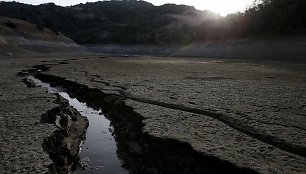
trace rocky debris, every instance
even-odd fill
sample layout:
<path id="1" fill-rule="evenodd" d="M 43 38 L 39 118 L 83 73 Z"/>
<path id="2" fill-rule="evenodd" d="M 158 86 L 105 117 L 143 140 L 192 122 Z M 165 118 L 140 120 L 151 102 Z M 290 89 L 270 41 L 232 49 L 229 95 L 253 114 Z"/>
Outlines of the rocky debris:
<path id="1" fill-rule="evenodd" d="M 79 165 L 81 170 L 87 170 L 88 168 L 88 164 L 90 161 L 90 159 L 88 158 L 84 158 L 86 159 L 81 159 L 78 165 Z"/>
<path id="2" fill-rule="evenodd" d="M 44 65 L 45 64 L 41 65 L 35 65 L 31 68 L 25 70 L 21 70 L 21 71 L 17 73 L 17 75 L 22 77 L 25 76 L 30 76 L 28 75 L 33 74 L 39 72 L 48 71 L 50 69 L 49 65 Z M 27 83 L 24 79 L 23 83 L 24 81 L 26 84 L 31 83 L 33 83 L 27 79 Z"/>
<path id="3" fill-rule="evenodd" d="M 58 129 L 50 136 L 44 139 L 42 144 L 43 148 L 49 155 L 50 159 L 54 162 L 48 166 L 50 174 L 56 173 L 60 174 L 64 174 L 71 173 L 74 168 L 80 163 L 79 156 L 80 144 L 85 138 L 86 130 L 89 125 L 87 118 L 82 116 L 77 110 L 70 106 L 69 102 L 58 94 L 56 94 L 57 98 L 54 102 L 58 104 L 59 106 L 49 110 L 41 116 L 40 123 L 47 123 L 55 125 Z M 42 65 L 34 65 L 31 69 L 23 70 L 16 75 L 21 76 L 39 73 L 40 72 L 49 70 L 49 67 Z M 22 80 L 28 87 L 37 87 L 32 78 L 26 78 Z"/>
<path id="4" fill-rule="evenodd" d="M 80 115 L 74 108 L 70 107 L 68 102 L 58 94 L 56 103 L 58 103 L 59 107 L 50 110 L 43 114 L 41 118 L 41 122 L 46 123 L 51 123 L 57 126 L 59 129 L 54 132 L 51 136 L 46 138 L 43 142 L 43 146 L 44 150 L 48 153 L 54 164 L 49 165 L 49 173 L 54 173 L 65 174 L 70 173 L 73 169 L 79 162 L 79 146 L 84 139 L 88 125 L 88 120 Z"/>
<path id="5" fill-rule="evenodd" d="M 33 88 L 37 86 L 32 82 L 34 81 L 32 81 L 27 78 L 23 79 L 22 82 L 26 84 L 28 88 Z M 21 73 L 18 74 L 21 76 L 23 76 L 24 74 L 21 75 Z"/>

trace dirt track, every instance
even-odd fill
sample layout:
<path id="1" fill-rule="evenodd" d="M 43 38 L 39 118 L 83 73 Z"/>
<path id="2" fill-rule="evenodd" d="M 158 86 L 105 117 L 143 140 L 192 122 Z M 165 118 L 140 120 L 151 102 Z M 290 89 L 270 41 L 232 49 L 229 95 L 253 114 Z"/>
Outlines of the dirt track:
<path id="1" fill-rule="evenodd" d="M 143 57 L 115 58 L 88 58 L 83 57 L 76 60 L 67 60 L 65 64 L 57 64 L 64 61 L 51 61 L 40 59 L 30 61 L 22 60 L 1 60 L 1 70 L 4 75 L 1 84 L 1 119 L 1 129 L 8 134 L 1 134 L 1 141 L 6 143 L 1 144 L 1 156 L 5 156 L 1 170 L 8 174 L 11 170 L 31 172 L 31 165 L 38 166 L 36 171 L 42 171 L 50 161 L 42 150 L 39 141 L 54 131 L 54 127 L 46 124 L 34 124 L 44 112 L 55 106 L 52 102 L 54 97 L 47 95 L 40 88 L 28 89 L 15 74 L 22 69 L 26 69 L 33 65 L 55 63 L 47 74 L 63 77 L 84 85 L 97 88 L 106 93 L 123 95 L 126 99 L 125 103 L 135 109 L 144 119 L 144 131 L 156 137 L 174 139 L 191 144 L 195 150 L 205 155 L 211 155 L 230 162 L 238 166 L 251 168 L 261 173 L 304 173 L 306 169 L 305 163 L 306 159 L 305 151 L 306 145 L 306 81 L 305 63 L 301 63 L 235 60 Z M 18 131 L 14 129 L 21 126 L 28 130 L 34 130 L 30 134 L 25 131 Z M 33 161 L 29 160 L 25 162 L 24 157 L 28 154 Z M 31 140 L 32 144 L 22 143 Z M 17 143 L 21 146 L 13 146 Z M 30 156 L 35 154 L 35 158 Z"/>

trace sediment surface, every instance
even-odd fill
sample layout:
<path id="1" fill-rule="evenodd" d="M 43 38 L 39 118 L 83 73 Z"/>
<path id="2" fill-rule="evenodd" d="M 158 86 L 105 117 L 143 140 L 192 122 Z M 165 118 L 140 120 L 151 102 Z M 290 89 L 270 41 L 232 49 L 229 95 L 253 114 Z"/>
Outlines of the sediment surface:
<path id="1" fill-rule="evenodd" d="M 2 76 L 1 75 L 0 92 L 0 122 L 1 120 L 0 129 L 1 130 L 0 137 L 0 163 L 0 173 L 46 173 L 56 170 L 53 164 L 52 157 L 47 152 L 51 149 L 45 146 L 48 144 L 56 148 L 56 143 L 48 143 L 48 140 L 55 140 L 61 142 L 60 137 L 55 138 L 56 133 L 60 132 L 61 128 L 54 124 L 46 121 L 42 119 L 44 115 L 47 115 L 53 111 L 58 110 L 63 113 L 61 108 L 64 103 L 59 102 L 57 96 L 52 94 L 48 94 L 43 88 L 34 88 L 34 86 L 28 83 L 24 83 L 27 76 L 20 76 L 22 70 L 29 69 L 34 70 L 35 65 L 39 64 L 43 61 L 50 59 L 53 65 L 62 63 L 61 57 L 55 58 L 42 57 L 38 58 L 0 57 L 0 69 Z M 67 137 L 64 142 L 71 145 L 70 149 L 75 149 L 69 152 L 75 152 L 74 156 L 77 155 L 79 142 L 74 142 L 82 139 L 73 138 L 70 141 Z M 62 149 L 57 146 L 57 150 Z M 62 113 L 56 113 L 60 116 Z M 80 134 L 84 134 L 82 131 Z"/>
<path id="2" fill-rule="evenodd" d="M 132 57 L 128 58 L 112 58 L 94 59 L 75 61 L 65 65 L 52 68 L 47 74 L 65 78 L 90 87 L 97 88 L 106 93 L 112 94 L 116 93 L 127 98 L 126 104 L 130 106 L 144 118 L 144 132 L 157 137 L 174 139 L 191 144 L 194 149 L 206 155 L 212 155 L 241 167 L 249 167 L 261 173 L 287 173 L 303 173 L 305 169 L 305 149 L 306 145 L 305 118 L 305 76 L 304 63 L 257 61 L 229 60 L 170 58 Z"/>
<path id="3" fill-rule="evenodd" d="M 0 97 L 1 105 L 1 132 L 7 132 L 1 134 L 1 152 L 2 160 L 1 173 L 43 173 L 52 162 L 41 146 L 43 139 L 51 135 L 57 128 L 51 124 L 39 124 L 40 116 L 47 111 L 58 106 L 53 102 L 55 97 L 38 88 L 26 88 L 25 84 L 21 82 L 22 78 L 15 76 L 19 71 L 30 68 L 34 65 L 43 64 L 50 66 L 50 70 L 42 73 L 54 77 L 61 77 L 68 81 L 101 91 L 105 94 L 114 95 L 124 99 L 125 105 L 130 108 L 141 117 L 142 127 L 142 133 L 160 140 L 172 140 L 188 144 L 196 152 L 204 156 L 211 156 L 241 168 L 247 168 L 260 173 L 304 173 L 306 169 L 305 161 L 306 135 L 306 81 L 305 62 L 256 61 L 234 60 L 153 57 L 100 57 L 85 57 L 69 60 L 74 57 L 65 57 L 66 61 L 38 58 L 31 61 L 20 59 L 1 59 L 1 70 L 4 75 L 2 80 Z M 153 167 L 150 172 L 157 172 Z"/>
<path id="4" fill-rule="evenodd" d="M 16 76 L 16 73 L 25 68 L 29 68 L 40 61 L 36 60 L 2 59 L 0 61 L 1 81 L 0 86 L 0 113 L 0 131 L 0 153 L 1 159 L 0 172 L 5 174 L 8 173 L 44 173 L 48 171 L 48 165 L 52 163 L 52 162 L 48 154 L 44 152 L 42 145 L 43 139 L 52 135 L 56 128 L 53 124 L 44 124 L 40 123 L 41 115 L 45 113 L 48 109 L 49 110 L 58 106 L 53 102 L 57 97 L 48 94 L 41 89 L 35 88 L 27 88 L 25 84 L 21 82 L 23 78 Z"/>

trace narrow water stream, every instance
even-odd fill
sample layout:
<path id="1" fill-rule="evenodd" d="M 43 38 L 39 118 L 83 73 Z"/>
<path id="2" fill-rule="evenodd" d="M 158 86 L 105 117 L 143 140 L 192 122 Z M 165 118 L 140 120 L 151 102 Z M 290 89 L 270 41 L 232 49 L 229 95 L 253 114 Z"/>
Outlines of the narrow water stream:
<path id="1" fill-rule="evenodd" d="M 75 98 L 71 98 L 63 89 L 55 87 L 51 87 L 50 84 L 41 81 L 32 76 L 28 77 L 28 79 L 33 82 L 34 82 L 36 86 L 42 87 L 46 89 L 48 93 L 56 94 L 57 93 L 61 96 L 69 101 L 69 104 L 80 112 L 81 115 L 87 118 L 89 122 L 89 126 L 86 133 L 86 139 L 83 143 L 80 153 L 80 157 L 81 161 L 87 165 L 87 170 L 82 170 L 78 168 L 74 173 L 79 174 L 85 174 L 89 173 L 96 174 L 100 173 L 115 174 L 125 174 L 129 173 L 127 170 L 121 167 L 121 161 L 118 157 L 116 152 L 117 148 L 116 146 L 116 142 L 112 134 L 113 129 L 111 125 L 109 120 L 102 114 L 102 110 L 96 110 L 92 108 L 81 102 Z"/>

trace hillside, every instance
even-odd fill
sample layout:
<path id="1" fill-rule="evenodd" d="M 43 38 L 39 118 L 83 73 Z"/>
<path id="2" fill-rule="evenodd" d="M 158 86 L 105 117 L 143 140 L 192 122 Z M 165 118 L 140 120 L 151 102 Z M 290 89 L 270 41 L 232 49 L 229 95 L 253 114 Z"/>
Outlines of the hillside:
<path id="1" fill-rule="evenodd" d="M 195 39 L 191 29 L 208 19 L 220 17 L 210 12 L 196 10 L 194 7 L 182 5 L 167 4 L 162 6 L 156 6 L 144 1 L 103 1 L 100 2 L 81 4 L 69 7 L 65 7 L 57 6 L 53 3 L 43 4 L 35 6 L 13 2 L 0 2 L 0 15 L 25 20 L 38 25 L 45 26 L 54 30 L 55 32 L 60 31 L 80 44 L 99 44 L 112 43 L 135 44 L 149 43 L 153 44 L 174 42 L 175 43 L 188 43 Z"/>
<path id="2" fill-rule="evenodd" d="M 143 1 L 132 0 L 118 1 L 113 0 L 111 1 L 103 1 L 83 4 L 67 7 L 58 6 L 52 3 L 38 5 L 34 6 L 15 2 L 0 2 L 0 16 L 12 17 L 33 23 L 40 27 L 44 26 L 50 28 L 56 33 L 60 32 L 69 37 L 79 44 L 155 44 L 159 45 L 173 43 L 181 45 L 197 42 L 216 40 L 245 39 L 265 39 L 298 36 L 305 36 L 306 32 L 306 0 L 269 0 L 253 1 L 259 3 L 255 3 L 243 13 L 231 14 L 223 17 L 208 11 L 200 11 L 191 6 L 170 4 L 159 6 Z"/>
<path id="3" fill-rule="evenodd" d="M 80 46 L 74 43 L 71 39 L 66 37 L 59 33 L 55 33 L 51 30 L 47 28 L 39 28 L 38 26 L 25 21 L 4 17 L 0 17 L 0 55 L 9 56 L 25 53 L 41 53 L 62 52 L 82 50 Z"/>

